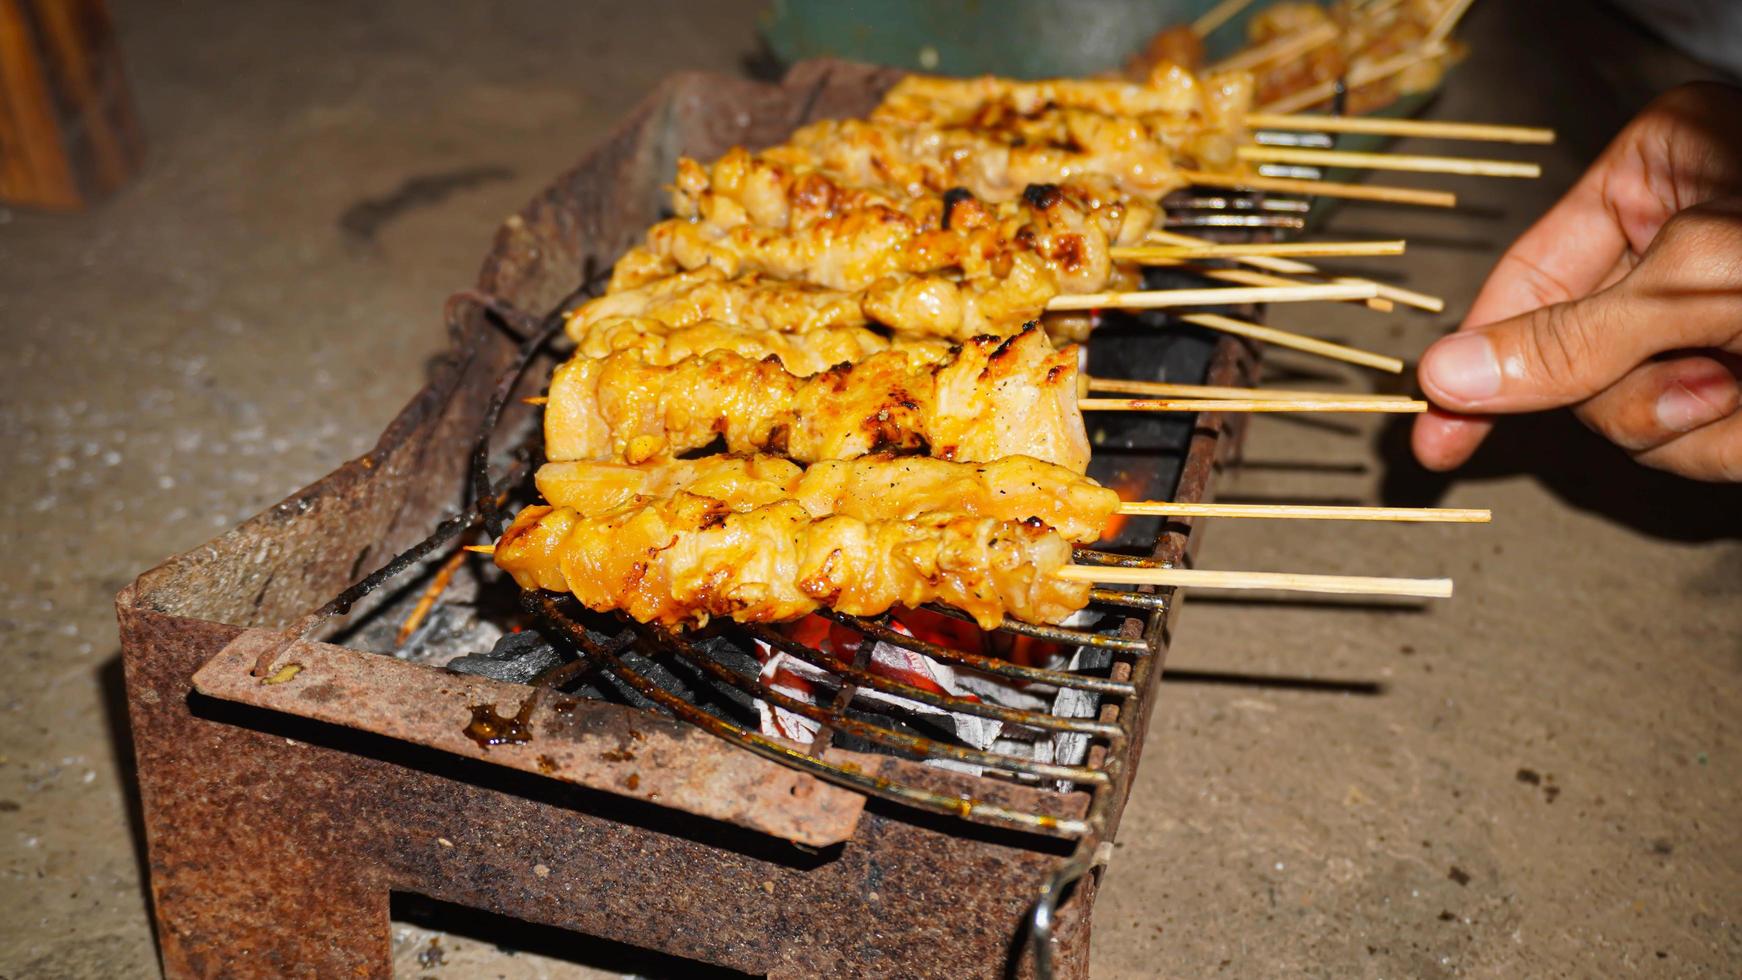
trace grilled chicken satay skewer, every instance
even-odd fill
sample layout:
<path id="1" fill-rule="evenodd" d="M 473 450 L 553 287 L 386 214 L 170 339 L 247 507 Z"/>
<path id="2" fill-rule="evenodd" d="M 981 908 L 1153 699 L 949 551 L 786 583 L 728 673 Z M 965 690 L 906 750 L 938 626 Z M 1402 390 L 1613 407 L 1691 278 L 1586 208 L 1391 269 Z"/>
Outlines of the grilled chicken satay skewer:
<path id="1" fill-rule="evenodd" d="M 745 225 L 721 233 L 711 226 L 673 219 L 655 226 L 644 245 L 631 249 L 616 264 L 611 285 L 613 292 L 641 287 L 677 272 L 711 266 L 729 275 L 757 272 L 841 290 L 866 289 L 861 308 L 895 329 L 910 333 L 946 333 L 962 340 L 963 327 L 987 328 L 994 320 L 1034 319 L 1041 311 L 1166 308 L 1247 303 L 1360 300 L 1376 298 L 1377 286 L 1370 283 L 1235 287 L 1203 290 L 1089 291 L 1110 283 L 1116 271 L 1103 236 L 1091 228 L 1025 226 L 1026 233 L 1010 234 L 985 226 L 960 234 L 948 232 L 941 238 L 913 234 L 913 224 L 903 219 L 882 220 L 873 215 L 852 214 L 792 233 Z M 1050 198 L 1053 192 L 1042 188 L 1037 197 Z M 963 276 L 940 274 L 958 268 Z M 975 238 L 979 231 L 989 232 L 989 239 Z"/>
<path id="2" fill-rule="evenodd" d="M 928 363 L 951 357 L 952 344 L 936 338 L 887 338 L 867 329 L 849 326 L 825 327 L 791 333 L 745 327 L 707 319 L 677 327 L 646 317 L 612 317 L 600 320 L 584 320 L 578 314 L 567 323 L 578 354 L 598 359 L 633 350 L 648 365 L 665 366 L 721 349 L 755 361 L 775 357 L 788 372 L 800 376 L 814 375 L 842 363 L 854 363 L 891 348 Z M 1382 398 L 1408 400 L 1403 396 L 1220 386 L 1084 377 L 1082 393 L 1102 392 L 1163 398 L 1213 398 L 1303 401 Z M 545 404 L 546 398 L 527 399 L 532 404 Z"/>
<path id="3" fill-rule="evenodd" d="M 802 228 L 868 200 L 901 207 L 915 220 L 928 218 L 938 225 L 970 194 L 960 189 L 933 191 L 920 176 L 908 175 L 909 183 L 874 193 L 858 189 L 841 191 L 843 177 L 825 174 L 799 150 L 779 147 L 753 154 L 739 146 L 708 165 L 681 158 L 671 200 L 674 212 L 681 217 L 725 228 L 751 223 L 774 228 Z M 1026 175 L 1062 179 L 1060 198 L 1082 213 L 1087 208 L 1108 216 L 1114 203 L 1127 207 L 1109 258 L 1118 261 L 1130 243 L 1130 229 L 1149 220 L 1151 199 L 1094 176 L 1084 176 L 1061 165 L 1050 168 L 1029 166 Z M 1267 250 L 1268 257 L 1241 256 L 1247 264 L 1277 272 L 1310 272 L 1312 267 L 1283 257 L 1286 253 L 1322 249 L 1347 254 L 1376 249 L 1388 254 L 1403 243 L 1281 243 L 1274 245 L 1234 245 L 1235 251 Z M 1148 263 L 1200 259 L 1221 248 L 1204 240 L 1162 235 L 1152 228 L 1142 242 L 1186 246 L 1203 250 L 1167 255 L 1140 253 Z M 889 166 L 882 156 L 873 156 L 869 162 L 855 164 L 846 159 L 826 158 L 828 164 L 881 172 Z M 1419 304 L 1419 295 L 1380 285 L 1382 297 L 1390 293 L 1407 294 L 1406 303 Z M 855 174 L 852 181 L 880 178 L 875 174 Z M 940 205 L 942 201 L 955 201 L 949 209 Z M 985 209 L 977 198 L 972 207 Z M 1093 249 L 1078 250 L 1089 256 Z"/>
<path id="4" fill-rule="evenodd" d="M 1057 122 L 1049 113 L 1066 118 L 1075 113 L 1089 113 L 1113 120 L 1138 122 L 1152 143 L 1184 150 L 1189 162 L 1181 166 L 1181 177 L 1193 183 L 1202 172 L 1228 173 L 1236 161 L 1305 163 L 1310 165 L 1508 177 L 1540 177 L 1540 169 L 1531 163 L 1405 154 L 1363 154 L 1357 159 L 1333 150 L 1291 148 L 1287 160 L 1265 155 L 1281 149 L 1248 142 L 1253 123 L 1253 79 L 1239 66 L 1215 66 L 1199 77 L 1174 66 L 1162 66 L 1147 84 L 1072 80 L 1028 82 L 992 78 L 962 79 L 910 76 L 897 84 L 871 116 L 872 122 L 971 127 L 998 134 L 1017 133 L 1027 141 Z M 1422 60 L 1443 55 L 1443 47 L 1427 44 L 1381 63 L 1356 65 L 1352 82 L 1360 84 L 1401 71 Z M 1313 44 L 1312 30 L 1277 39 L 1277 44 Z M 1542 134 L 1515 128 L 1511 135 L 1534 141 Z M 1084 124 L 1078 120 L 1071 144 L 1080 144 Z M 1087 144 L 1091 151 L 1109 146 L 1106 141 Z M 1194 106 L 1190 92 L 1194 86 L 1202 92 Z M 1216 141 L 1213 152 L 1203 152 L 1207 141 Z M 1222 152 L 1229 144 L 1235 148 L 1231 157 Z M 1128 137 L 1113 145 L 1130 146 Z M 1269 118 L 1292 119 L 1269 112 Z"/>
<path id="5" fill-rule="evenodd" d="M 1102 537 L 1115 514 L 1139 516 L 1280 518 L 1437 523 L 1487 523 L 1491 512 L 1477 509 L 1285 505 L 1187 504 L 1164 501 L 1121 501 L 1114 491 L 1068 469 L 1025 456 L 1011 456 L 983 463 L 956 462 L 928 457 L 879 454 L 847 460 L 825 460 L 805 466 L 774 456 L 727 454 L 688 459 L 662 457 L 637 464 L 591 461 L 546 463 L 535 475 L 537 489 L 549 504 L 589 515 L 611 510 L 641 498 L 666 497 L 680 491 L 725 502 L 738 511 L 787 499 L 796 500 L 813 518 L 836 514 L 869 521 L 910 519 L 940 506 L 940 501 L 962 515 L 1010 521 L 1042 521 L 1074 544 L 1090 544 Z"/>
<path id="6" fill-rule="evenodd" d="M 1054 350 L 1036 325 L 1011 338 L 981 337 L 962 344 L 939 362 L 891 351 L 807 377 L 795 376 L 774 360 L 752 360 L 728 351 L 716 351 L 666 366 L 650 365 L 632 350 L 602 358 L 576 357 L 554 372 L 545 414 L 546 454 L 552 460 L 624 458 L 630 461 L 700 449 L 721 438 L 731 452 L 774 451 L 804 461 L 857 457 L 882 450 L 924 452 L 948 459 L 983 461 L 1020 453 L 1084 471 L 1089 457 L 1081 411 L 1242 411 L 1421 412 L 1426 404 L 1418 401 L 1337 399 L 1316 401 L 1079 398 L 1075 347 Z"/>
<path id="7" fill-rule="evenodd" d="M 610 286 L 613 290 L 640 286 L 650 279 L 710 264 L 730 274 L 748 271 L 840 289 L 862 289 L 884 276 L 954 271 L 966 278 L 1004 275 L 1015 255 L 1032 256 L 1053 278 L 1059 291 L 1082 292 L 1105 288 L 1117 270 L 1108 249 L 1118 244 L 1137 245 L 1154 223 L 1155 206 L 1101 200 L 1070 185 L 1031 184 L 1019 200 L 990 205 L 965 192 L 929 193 L 897 201 L 838 185 L 832 178 L 812 173 L 792 183 L 787 192 L 794 205 L 743 208 L 738 199 L 706 195 L 690 206 L 681 190 L 673 200 L 678 217 L 654 224 L 641 244 L 617 260 Z M 746 191 L 740 199 L 760 200 Z"/>
<path id="8" fill-rule="evenodd" d="M 985 461 L 1009 455 L 1028 455 L 1083 472 L 1090 450 L 1077 401 L 1076 349 L 1055 350 L 1036 326 L 1008 339 L 988 337 L 967 341 L 942 361 L 890 351 L 801 379 L 771 360 L 752 360 L 721 350 L 665 366 L 649 365 L 633 352 L 570 359 L 553 373 L 544 420 L 547 459 L 558 460 L 623 458 L 632 461 L 701 448 L 722 437 L 731 452 L 775 451 L 802 461 L 849 458 L 884 450 L 924 452 L 946 458 Z"/>
<path id="9" fill-rule="evenodd" d="M 1361 114 L 1391 103 L 1405 92 L 1431 89 L 1453 55 L 1445 41 L 1465 1 L 1414 0 L 1406 5 L 1396 0 L 1346 3 L 1334 10 L 1308 3 L 1275 4 L 1256 12 L 1245 24 L 1248 43 L 1240 53 L 1217 64 L 1216 68 L 1242 63 L 1256 75 L 1259 103 L 1278 103 L 1318 87 L 1315 83 L 1341 81 L 1349 99 L 1344 111 Z M 1186 25 L 1179 25 L 1156 36 L 1128 70 L 1128 74 L 1169 61 L 1194 67 L 1203 63 L 1203 45 Z M 1373 68 L 1401 58 L 1405 65 L 1375 73 Z M 1391 74 L 1413 68 L 1411 79 L 1391 81 Z"/>
<path id="10" fill-rule="evenodd" d="M 986 222 L 989 207 L 960 187 L 940 194 L 915 186 L 874 190 L 842 187 L 841 179 L 807 167 L 779 161 L 780 148 L 753 155 L 739 146 L 709 165 L 681 158 L 671 200 L 674 213 L 704 228 L 657 230 L 651 239 L 678 234 L 690 239 L 730 235 L 731 229 L 750 224 L 789 231 L 807 229 L 828 218 L 830 235 L 843 226 L 845 212 L 862 208 L 899 209 L 917 227 L 914 233 L 922 242 L 950 229 L 961 236 L 964 225 Z M 1101 181 L 1078 176 L 1057 185 L 1057 191 L 1036 198 L 1060 212 L 1045 222 L 1055 231 L 1044 240 L 1034 237 L 1035 223 L 1003 226 L 1007 234 L 1023 236 L 1025 248 L 1050 247 L 1053 260 L 1066 259 L 1104 275 L 1111 262 L 1166 264 L 1236 254 L 1265 269 L 1275 266 L 1257 260 L 1260 255 L 1288 267 L 1312 268 L 1283 257 L 1291 254 L 1338 255 L 1400 254 L 1404 242 L 1336 242 L 1223 245 L 1192 239 L 1158 239 L 1153 228 L 1137 246 L 1131 244 L 1135 231 L 1154 221 L 1152 204 Z M 637 279 L 669 269 L 651 256 L 632 256 L 629 263 Z M 1259 281 L 1214 271 L 1208 275 L 1256 285 L 1297 285 L 1277 278 Z M 1099 216 L 1082 232 L 1069 232 L 1072 215 L 1080 225 L 1085 215 Z M 1376 298 L 1362 302 L 1389 311 L 1389 301 Z M 690 254 L 702 254 L 706 246 L 688 244 Z M 1179 251 L 1151 248 L 1151 243 L 1179 247 Z M 935 257 L 938 249 L 927 246 L 926 252 Z M 1079 284 L 1096 287 L 1098 279 Z M 889 233 L 878 223 L 878 233 Z"/>
<path id="11" fill-rule="evenodd" d="M 673 207 L 695 220 L 672 219 L 655 227 L 644 244 L 620 259 L 611 286 L 615 293 L 646 287 L 680 269 L 712 267 L 728 275 L 749 271 L 803 279 L 818 286 L 848 289 L 864 286 L 861 309 L 898 330 L 957 337 L 996 331 L 995 321 L 1022 322 L 1046 310 L 1173 307 L 1203 303 L 1375 300 L 1381 287 L 1368 281 L 1247 286 L 1245 294 L 1175 291 L 1084 293 L 1110 283 L 1117 273 L 1116 256 L 1151 255 L 1149 247 L 1110 244 L 1131 237 L 1126 214 L 1118 208 L 1072 200 L 1055 186 L 1032 185 L 1025 197 L 1026 225 L 993 225 L 981 203 L 970 196 L 927 198 L 933 216 L 916 218 L 883 205 L 806 224 L 786 201 L 831 199 L 828 194 L 802 190 L 805 181 L 785 181 L 773 166 L 727 155 L 710 176 L 680 175 Z M 1314 352 L 1395 372 L 1403 367 L 1397 359 L 1354 356 L 1346 348 L 1320 343 Z M 799 229 L 786 231 L 744 224 L 723 228 L 705 216 L 722 212 Z M 1153 261 L 1173 262 L 1183 255 L 1216 253 L 1218 247 L 1205 243 L 1177 252 L 1154 252 Z M 1401 242 L 1341 246 L 1347 250 L 1389 253 L 1401 248 Z M 965 277 L 936 275 L 946 269 L 964 269 Z M 837 186 L 820 177 L 822 188 Z"/>
<path id="12" fill-rule="evenodd" d="M 1214 127 L 1198 126 L 1179 136 L 1156 137 L 1143 121 L 1080 110 L 1047 110 L 1023 118 L 1019 132 L 998 129 L 984 121 L 963 125 L 910 125 L 873 119 L 833 121 L 798 130 L 788 147 L 766 153 L 841 173 L 854 183 L 890 173 L 907 187 L 943 191 L 959 185 L 988 200 L 1004 200 L 1020 193 L 1027 184 L 1054 181 L 1069 173 L 1078 183 L 1100 181 L 1138 199 L 1154 200 L 1187 186 L 1247 186 L 1286 193 L 1442 207 L 1456 206 L 1456 194 L 1441 191 L 1325 181 L 1287 181 L 1255 174 L 1238 157 L 1244 136 Z M 1034 135 L 1046 128 L 1063 135 L 1050 140 Z"/>
<path id="13" fill-rule="evenodd" d="M 739 146 L 709 165 L 682 158 L 671 197 L 674 213 L 696 227 L 685 229 L 658 227 L 648 238 L 655 251 L 682 247 L 692 254 L 705 253 L 707 237 L 727 237 L 743 226 L 797 232 L 823 225 L 831 246 L 838 249 L 848 228 L 888 237 L 904 232 L 913 249 L 935 265 L 965 250 L 990 258 L 998 253 L 987 245 L 1009 246 L 1011 240 L 1067 268 L 1060 272 L 1063 287 L 1098 288 L 1111 263 L 1167 264 L 1212 257 L 1370 255 L 1402 254 L 1404 242 L 1307 242 L 1224 245 L 1189 239 L 1152 240 L 1156 211 L 1150 199 L 1095 178 L 1047 172 L 1063 182 L 1025 184 L 1022 205 L 987 203 L 961 187 L 935 192 L 924 186 L 887 187 L 842 186 L 865 176 L 842 177 L 782 160 L 780 147 L 753 155 Z M 868 211 L 879 220 L 851 222 L 850 214 Z M 630 265 L 636 278 L 646 278 L 632 257 Z M 885 165 L 875 160 L 868 168 L 881 170 Z M 1079 281 L 1083 272 L 1101 278 Z M 905 271 L 921 271 L 908 261 Z M 681 236 L 685 241 L 661 241 Z"/>
<path id="14" fill-rule="evenodd" d="M 1285 193 L 1437 207 L 1455 207 L 1457 199 L 1454 193 L 1380 185 L 1269 177 L 1253 167 L 1267 163 L 1499 177 L 1540 177 L 1540 166 L 1530 162 L 1461 157 L 1387 153 L 1361 153 L 1305 147 L 1278 147 L 1245 141 L 1243 132 L 1218 132 L 1212 128 L 1196 127 L 1184 139 L 1165 132 L 1148 134 L 1152 147 L 1141 155 L 1126 149 L 1118 156 L 1156 160 L 1167 154 L 1173 165 L 1171 176 L 1181 184 L 1211 187 L 1236 187 Z M 1010 134 L 993 130 L 1007 141 L 1034 143 L 1044 150 L 1049 144 L 1033 135 L 1045 127 L 1082 129 L 1087 110 L 1059 109 L 1046 111 L 1073 120 L 1068 123 L 1051 123 L 1044 114 L 1032 117 L 1003 109 L 1003 115 L 1022 119 L 1020 131 Z M 1157 125 L 1154 120 L 1107 117 L 1103 129 L 1120 121 L 1144 130 Z M 1126 146 L 1142 138 L 1125 137 L 1112 145 Z M 1065 146 L 1080 142 L 1073 136 Z M 1163 119 L 1159 125 L 1168 126 L 1172 120 Z"/>
<path id="15" fill-rule="evenodd" d="M 1112 244 L 1112 261 L 1146 264 L 1216 257 L 1273 256 L 1346 257 L 1402 254 L 1403 241 L 1242 243 L 1137 244 L 1162 216 L 1152 198 L 1128 194 L 1105 180 L 1058 171 L 1052 180 L 1026 184 L 1021 194 L 1007 200 L 984 200 L 962 186 L 938 191 L 911 184 L 904 187 L 843 176 L 790 160 L 803 154 L 781 147 L 752 154 L 740 145 L 709 164 L 681 157 L 671 197 L 675 217 L 723 236 L 737 228 L 752 227 L 768 231 L 795 232 L 822 226 L 834 237 L 853 228 L 852 216 L 867 216 L 856 227 L 903 226 L 898 230 L 919 240 L 915 246 L 948 259 L 968 248 L 986 252 L 1011 246 L 1000 238 L 1018 238 L 1022 247 L 1061 256 L 1067 246 L 1038 235 L 1100 236 Z M 1095 250 L 1101 241 L 1068 246 L 1081 253 Z M 953 235 L 965 244 L 946 242 Z"/>
<path id="16" fill-rule="evenodd" d="M 862 328 L 873 321 L 895 327 L 903 345 L 923 344 L 924 338 L 967 339 L 975 336 L 1007 334 L 1044 313 L 1051 288 L 1044 275 L 1026 256 L 1018 255 L 1005 279 L 961 280 L 946 276 L 887 277 L 863 291 L 834 290 L 810 284 L 785 282 L 754 274 L 729 278 L 719 269 L 704 268 L 608 294 L 582 305 L 568 318 L 567 331 L 577 342 L 609 320 L 625 317 L 650 318 L 677 328 L 691 328 L 706 321 L 724 321 L 749 329 L 816 336 L 813 331 L 838 328 Z M 1397 373 L 1404 364 L 1399 360 L 1281 330 L 1215 315 L 1197 316 L 1197 325 L 1304 352 Z M 1353 284 L 1352 296 L 1369 296 L 1374 284 Z M 857 341 L 835 339 L 829 343 L 862 344 L 872 333 L 860 330 Z M 1214 293 L 1212 300 L 1233 299 L 1231 294 Z"/>
<path id="17" fill-rule="evenodd" d="M 1104 382 L 1101 390 L 1126 391 L 1144 385 L 1140 392 L 1146 397 L 1124 398 L 1099 398 L 1081 397 L 1076 401 L 1079 411 L 1237 412 L 1248 413 L 1298 413 L 1307 412 L 1420 414 L 1427 410 L 1427 402 L 1405 396 L 1285 391 L 1277 395 L 1257 389 L 1214 388 L 1208 391 L 1198 390 L 1197 386 L 1134 382 Z M 625 455 L 639 456 L 666 438 L 663 434 L 648 434 L 645 442 L 631 441 Z M 551 402 L 546 395 L 522 399 L 526 404 L 545 405 Z M 1015 424 L 1021 420 L 997 417 L 997 424 Z M 714 419 L 715 426 L 728 425 L 722 416 Z"/>
<path id="18" fill-rule="evenodd" d="M 1451 594 L 1450 581 L 1073 565 L 1070 542 L 1045 524 L 975 518 L 940 510 L 906 520 L 865 521 L 837 514 L 815 519 L 791 499 L 736 512 L 720 500 L 679 492 L 667 498 L 644 499 L 587 517 L 570 509 L 535 506 L 523 509 L 490 553 L 522 588 L 568 592 L 595 611 L 622 611 L 640 621 L 680 627 L 724 616 L 743 622 L 787 622 L 826 607 L 855 615 L 878 615 L 895 607 L 941 602 L 968 613 L 985 629 L 996 628 L 1006 616 L 1030 623 L 1059 623 L 1090 602 L 1090 583 L 1098 581 L 1243 589 L 1256 588 L 1325 593 L 1438 597 Z"/>
<path id="19" fill-rule="evenodd" d="M 569 592 L 591 610 L 624 612 L 640 621 L 680 627 L 723 616 L 745 622 L 791 621 L 825 607 L 856 615 L 878 615 L 894 607 L 943 602 L 970 614 L 985 628 L 997 627 L 1006 616 L 1032 623 L 1058 623 L 1088 603 L 1090 586 L 1055 574 L 1072 563 L 1071 544 L 1046 526 L 930 512 L 914 520 L 868 522 L 838 515 L 815 519 L 791 499 L 737 512 L 715 499 L 679 492 L 670 497 L 645 499 L 586 518 L 569 509 L 537 506 L 523 509 L 493 550 L 494 561 L 524 588 Z"/>

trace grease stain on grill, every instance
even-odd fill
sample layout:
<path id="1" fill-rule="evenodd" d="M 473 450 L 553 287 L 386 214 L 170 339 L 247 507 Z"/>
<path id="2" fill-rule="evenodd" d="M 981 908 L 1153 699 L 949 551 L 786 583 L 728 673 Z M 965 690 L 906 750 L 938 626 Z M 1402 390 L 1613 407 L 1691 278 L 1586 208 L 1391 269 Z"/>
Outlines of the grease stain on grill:
<path id="1" fill-rule="evenodd" d="M 532 738 L 530 718 L 534 703 L 530 697 L 513 716 L 502 716 L 494 704 L 469 706 L 473 716 L 462 732 L 483 748 L 495 745 L 530 742 Z"/>

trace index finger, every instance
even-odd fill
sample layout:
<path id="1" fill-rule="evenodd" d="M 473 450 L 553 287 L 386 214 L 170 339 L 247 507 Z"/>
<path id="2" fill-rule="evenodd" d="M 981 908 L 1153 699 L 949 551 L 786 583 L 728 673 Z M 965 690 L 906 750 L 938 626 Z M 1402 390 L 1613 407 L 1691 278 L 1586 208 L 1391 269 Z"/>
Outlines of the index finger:
<path id="1" fill-rule="evenodd" d="M 1596 291 L 1629 250 L 1629 240 L 1604 191 L 1608 168 L 1599 164 L 1509 248 L 1496 265 L 1468 312 L 1461 329 L 1481 326 L 1511 318 L 1545 306 L 1571 301 Z"/>

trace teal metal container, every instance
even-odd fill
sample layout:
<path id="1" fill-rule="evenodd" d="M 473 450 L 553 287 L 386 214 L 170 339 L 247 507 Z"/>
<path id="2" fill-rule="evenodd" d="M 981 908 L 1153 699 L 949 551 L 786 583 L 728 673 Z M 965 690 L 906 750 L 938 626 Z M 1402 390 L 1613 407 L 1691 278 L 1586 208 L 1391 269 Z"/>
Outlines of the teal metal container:
<path id="1" fill-rule="evenodd" d="M 951 75 L 997 74 L 1022 78 L 1093 75 L 1118 68 L 1156 32 L 1169 25 L 1193 20 L 1212 7 L 1216 0 L 908 0 L 773 0 L 763 18 L 763 35 L 775 57 L 789 64 L 811 57 L 836 57 Z M 1207 38 L 1206 47 L 1212 60 L 1240 48 L 1250 7 Z"/>

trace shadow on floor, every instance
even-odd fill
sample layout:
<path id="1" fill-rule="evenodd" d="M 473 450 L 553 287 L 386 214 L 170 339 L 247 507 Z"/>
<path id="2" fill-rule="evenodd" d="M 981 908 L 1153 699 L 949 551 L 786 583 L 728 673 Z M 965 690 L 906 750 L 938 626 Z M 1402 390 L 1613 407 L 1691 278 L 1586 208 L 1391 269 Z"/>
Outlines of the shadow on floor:
<path id="1" fill-rule="evenodd" d="M 104 725 L 117 770 L 138 874 L 137 878 L 145 908 L 149 911 L 154 909 L 150 888 L 150 872 L 142 804 L 139 794 L 135 749 L 132 736 L 122 659 L 119 649 L 99 664 L 95 671 L 101 693 Z M 153 942 L 157 941 L 155 923 L 153 918 Z"/>
<path id="2" fill-rule="evenodd" d="M 1270 675 L 1191 669 L 1177 669 L 1169 667 L 1164 670 L 1162 683 L 1224 686 L 1346 695 L 1377 696 L 1385 694 L 1388 687 L 1382 682 L 1375 681 L 1308 677 L 1286 675 Z"/>
<path id="3" fill-rule="evenodd" d="M 744 973 L 640 947 L 544 925 L 529 923 L 507 916 L 441 901 L 413 893 L 393 892 L 391 900 L 391 918 L 395 921 L 495 945 L 509 956 L 523 951 L 551 959 L 647 980 L 682 977 L 697 980 L 733 980 L 750 977 Z"/>
<path id="4" fill-rule="evenodd" d="M 1452 485 L 1528 474 L 1568 506 L 1594 514 L 1660 539 L 1688 542 L 1742 539 L 1742 487 L 1689 480 L 1632 463 L 1623 452 L 1585 428 L 1567 411 L 1509 418 L 1495 428 L 1472 460 L 1459 470 L 1444 474 L 1427 471 L 1415 461 L 1408 445 L 1413 418 L 1394 418 L 1382 429 L 1377 448 L 1384 470 L 1380 493 L 1386 504 L 1428 506 L 1439 503 Z"/>

